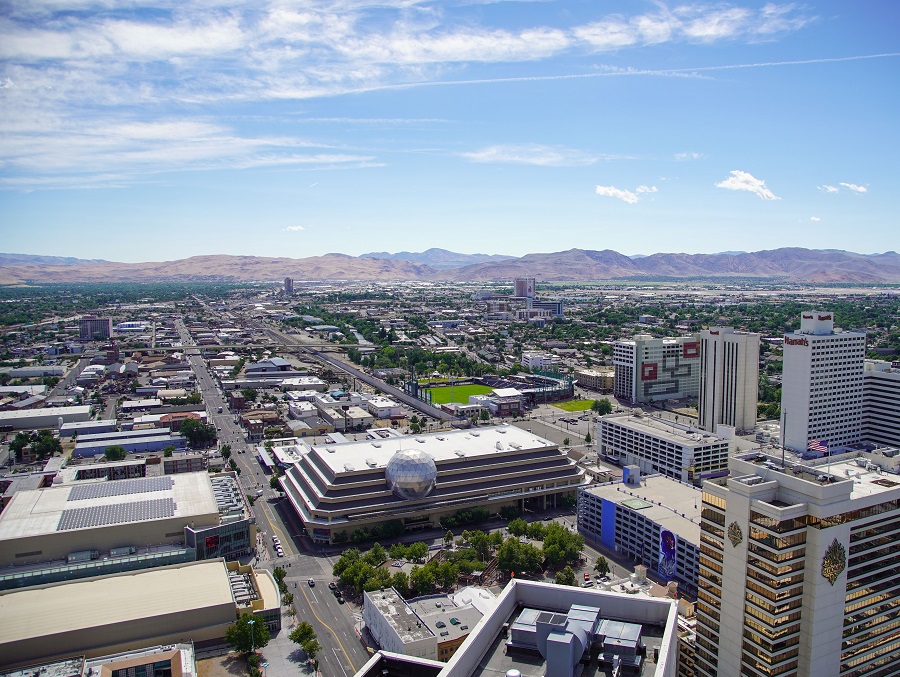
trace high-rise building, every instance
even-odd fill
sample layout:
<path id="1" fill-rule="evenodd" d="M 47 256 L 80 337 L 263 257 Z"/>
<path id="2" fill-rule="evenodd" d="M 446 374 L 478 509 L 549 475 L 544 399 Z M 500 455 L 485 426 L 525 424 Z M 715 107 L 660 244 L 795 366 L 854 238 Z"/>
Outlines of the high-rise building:
<path id="1" fill-rule="evenodd" d="M 862 441 L 884 446 L 900 446 L 900 363 L 893 363 L 877 360 L 866 360 L 863 373 L 862 412 L 862 426 L 861 435 Z"/>
<path id="2" fill-rule="evenodd" d="M 802 313 L 800 331 L 785 334 L 784 341 L 781 422 L 782 445 L 796 452 L 805 452 L 810 449 L 833 452 L 861 440 L 862 390 L 866 337 L 864 333 L 835 331 L 831 312 L 809 311 Z"/>
<path id="3" fill-rule="evenodd" d="M 535 278 L 528 277 L 530 278 L 516 278 L 514 286 L 514 297 L 533 299 L 535 292 Z"/>
<path id="4" fill-rule="evenodd" d="M 688 336 L 673 338 L 654 338 L 648 334 L 638 334 L 631 340 L 619 340 L 614 343 L 614 393 L 616 397 L 623 398 L 635 403 L 651 402 L 673 398 L 678 399 L 698 396 L 699 385 L 699 366 L 700 356 L 699 343 L 695 338 Z"/>
<path id="5" fill-rule="evenodd" d="M 112 322 L 111 318 L 101 318 L 91 315 L 85 315 L 79 319 L 79 338 L 83 340 L 97 340 L 108 339 L 112 334 Z"/>
<path id="6" fill-rule="evenodd" d="M 700 332 L 699 417 L 699 428 L 709 431 L 715 431 L 718 424 L 733 426 L 738 430 L 747 431 L 754 429 L 757 416 L 760 335 L 753 333 L 737 332 L 731 327 L 711 327 Z"/>
<path id="7" fill-rule="evenodd" d="M 722 484 L 708 482 L 703 485 L 695 657 L 697 673 L 705 677 L 736 675 L 799 677 L 883 677 L 900 674 L 900 555 L 900 483 L 886 476 L 885 471 L 897 468 L 893 458 L 858 452 L 841 459 L 820 459 L 810 464 L 782 466 L 780 459 L 754 453 L 730 458 L 730 477 Z"/>
<path id="8" fill-rule="evenodd" d="M 285 294 L 292 294 L 294 291 L 294 280 L 290 277 L 285 277 L 283 286 Z"/>

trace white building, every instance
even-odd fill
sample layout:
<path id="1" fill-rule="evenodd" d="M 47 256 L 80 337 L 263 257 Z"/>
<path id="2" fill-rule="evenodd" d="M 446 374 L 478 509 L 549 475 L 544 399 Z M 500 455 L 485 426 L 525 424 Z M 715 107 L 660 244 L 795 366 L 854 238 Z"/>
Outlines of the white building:
<path id="1" fill-rule="evenodd" d="M 800 330 L 784 336 L 784 348 L 781 413 L 782 445 L 793 451 L 803 453 L 812 445 L 824 445 L 831 451 L 860 441 L 862 414 L 862 387 L 866 341 L 865 333 L 835 332 L 832 313 L 820 311 L 810 311 L 802 313 Z"/>
<path id="2" fill-rule="evenodd" d="M 900 673 L 900 620 L 896 617 L 900 598 L 900 482 L 886 474 L 874 455 L 864 461 L 823 459 L 808 465 L 781 466 L 780 459 L 755 453 L 730 459 L 731 476 L 724 484 L 704 483 L 702 505 L 696 667 L 702 677 L 729 675 L 783 675 L 789 677 L 870 677 Z"/>
<path id="3" fill-rule="evenodd" d="M 614 368 L 615 372 L 614 395 L 636 403 L 696 397 L 699 391 L 699 369 L 700 355 L 699 342 L 691 336 L 672 338 L 654 338 L 647 334 L 638 334 L 631 340 L 621 340 L 614 343 Z"/>
<path id="4" fill-rule="evenodd" d="M 370 398 L 366 404 L 368 410 L 376 419 L 385 419 L 397 416 L 401 416 L 403 413 L 402 407 L 396 402 L 390 398 L 385 396 L 375 396 Z"/>
<path id="5" fill-rule="evenodd" d="M 623 465 L 637 465 L 643 474 L 659 474 L 686 483 L 692 483 L 701 479 L 718 476 L 727 470 L 730 442 L 712 435 L 668 420 L 645 416 L 639 412 L 633 414 L 614 414 L 601 418 L 597 426 L 598 455 L 603 455 L 608 461 Z"/>
<path id="6" fill-rule="evenodd" d="M 707 431 L 715 431 L 718 424 L 732 426 L 741 431 L 751 431 L 755 426 L 757 415 L 760 335 L 755 333 L 735 332 L 732 327 L 711 327 L 700 332 L 699 337 L 700 344 L 699 427 Z"/>
<path id="7" fill-rule="evenodd" d="M 558 366 L 561 362 L 558 356 L 548 353 L 537 351 L 523 351 L 521 363 L 524 367 L 530 370 L 534 369 L 541 370 L 549 370 Z"/>
<path id="8" fill-rule="evenodd" d="M 881 445 L 896 446 L 900 443 L 900 369 L 885 361 L 866 360 L 864 365 L 863 382 L 862 428 L 861 435 L 863 441 Z"/>

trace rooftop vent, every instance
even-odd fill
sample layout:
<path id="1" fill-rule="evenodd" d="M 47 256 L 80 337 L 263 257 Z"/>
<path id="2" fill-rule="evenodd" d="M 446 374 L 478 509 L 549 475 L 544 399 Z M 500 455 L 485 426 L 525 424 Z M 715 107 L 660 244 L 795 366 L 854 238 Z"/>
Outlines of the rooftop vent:
<path id="1" fill-rule="evenodd" d="M 459 457 L 465 457 L 466 453 L 460 450 L 455 450 L 454 453 Z"/>
<path id="2" fill-rule="evenodd" d="M 503 443 L 498 441 L 495 445 L 496 450 L 500 451 L 503 450 Z"/>
<path id="3" fill-rule="evenodd" d="M 376 448 L 381 448 L 381 444 L 377 442 L 372 442 L 372 446 Z"/>
<path id="4" fill-rule="evenodd" d="M 438 436 L 436 439 L 440 441 L 444 441 L 447 439 L 443 436 Z"/>
<path id="5" fill-rule="evenodd" d="M 371 458 L 366 458 L 365 462 L 367 463 L 365 464 L 371 468 L 373 468 L 377 466 L 377 464 L 375 460 Z"/>
<path id="6" fill-rule="evenodd" d="M 425 443 L 426 440 L 423 438 L 420 437 L 415 440 L 419 443 Z"/>
<path id="7" fill-rule="evenodd" d="M 506 429 L 500 428 L 496 431 L 500 434 L 504 434 L 507 432 Z"/>
<path id="8" fill-rule="evenodd" d="M 355 466 L 351 463 L 350 464 L 349 462 L 344 464 L 344 470 L 348 472 L 351 472 L 355 470 Z"/>
<path id="9" fill-rule="evenodd" d="M 326 451 L 329 453 L 335 453 L 335 448 L 331 447 L 326 447 Z"/>

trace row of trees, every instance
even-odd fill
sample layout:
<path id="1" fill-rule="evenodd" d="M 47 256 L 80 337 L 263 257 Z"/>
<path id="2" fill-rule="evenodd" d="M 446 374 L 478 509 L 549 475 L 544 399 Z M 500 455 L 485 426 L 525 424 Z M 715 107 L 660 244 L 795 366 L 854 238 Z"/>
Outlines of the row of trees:
<path id="1" fill-rule="evenodd" d="M 60 442 L 49 429 L 39 430 L 28 433 L 24 432 L 18 432 L 10 443 L 9 446 L 10 453 L 14 455 L 17 461 L 21 462 L 26 446 L 40 461 L 62 451 L 62 447 Z"/>

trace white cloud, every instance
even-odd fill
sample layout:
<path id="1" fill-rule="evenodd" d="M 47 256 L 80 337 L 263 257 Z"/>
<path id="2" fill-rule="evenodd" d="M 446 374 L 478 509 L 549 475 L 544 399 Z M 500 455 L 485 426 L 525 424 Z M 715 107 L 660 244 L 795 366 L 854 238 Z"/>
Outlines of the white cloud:
<path id="1" fill-rule="evenodd" d="M 739 170 L 734 170 L 730 172 L 730 177 L 720 182 L 715 184 L 716 187 L 730 190 L 751 192 L 757 195 L 760 199 L 767 200 L 778 200 L 780 198 L 767 188 L 764 181 L 756 178 L 749 173 Z"/>
<path id="2" fill-rule="evenodd" d="M 839 192 L 839 188 L 831 185 L 824 185 L 818 186 L 818 190 L 828 193 L 835 193 Z"/>
<path id="3" fill-rule="evenodd" d="M 859 185 L 850 183 L 841 182 L 839 185 L 844 187 L 854 192 L 859 193 L 865 193 L 869 190 L 864 186 Z"/>
<path id="4" fill-rule="evenodd" d="M 821 218 L 816 216 L 811 216 L 809 220 L 813 222 L 820 222 L 821 220 Z"/>
<path id="5" fill-rule="evenodd" d="M 634 192 L 638 194 L 645 193 L 654 193 L 658 192 L 657 186 L 651 186 L 641 185 L 636 188 Z"/>
<path id="6" fill-rule="evenodd" d="M 695 152 L 680 152 L 673 155 L 675 161 L 693 161 L 702 159 L 706 157 L 703 153 Z"/>
<path id="7" fill-rule="evenodd" d="M 225 123 L 210 117 L 214 104 L 299 100 L 392 88 L 642 75 L 697 77 L 702 69 L 641 70 L 452 81 L 461 64 L 534 62 L 565 53 L 625 49 L 664 43 L 755 39 L 797 30 L 810 21 L 805 8 L 792 4 L 769 4 L 761 9 L 741 9 L 730 3 L 680 5 L 670 10 L 663 3 L 644 13 L 594 14 L 592 21 L 549 21 L 512 29 L 490 21 L 492 14 L 466 10 L 467 3 L 437 3 L 418 0 L 159 0 L 149 12 L 141 0 L 7 0 L 0 18 L 0 83 L 4 99 L 4 115 L 0 116 L 0 164 L 41 186 L 43 177 L 63 184 L 62 171 L 86 183 L 88 174 L 129 177 L 141 172 L 192 169 L 201 165 L 234 167 L 307 162 L 294 152 L 297 146 L 317 145 L 301 139 L 256 138 L 230 119 Z M 563 148 L 498 146 L 466 155 L 471 161 L 581 167 L 608 158 Z M 373 158 L 331 159 L 328 166 L 376 166 Z M 401 120 L 380 120 L 371 124 L 407 124 Z M 204 110 L 193 116 L 181 111 Z"/>
<path id="8" fill-rule="evenodd" d="M 474 162 L 484 163 L 522 164 L 540 166 L 587 166 L 595 163 L 598 158 L 578 150 L 537 144 L 515 144 L 511 145 L 494 145 L 478 151 L 462 153 L 462 156 Z"/>
<path id="9" fill-rule="evenodd" d="M 625 189 L 622 189 L 611 186 L 601 186 L 597 185 L 595 191 L 598 195 L 616 198 L 630 204 L 638 203 L 639 199 L 635 193 Z"/>
<path id="10" fill-rule="evenodd" d="M 293 226 L 288 226 L 283 230 L 291 232 L 304 231 L 305 227 L 301 225 L 295 225 Z"/>

